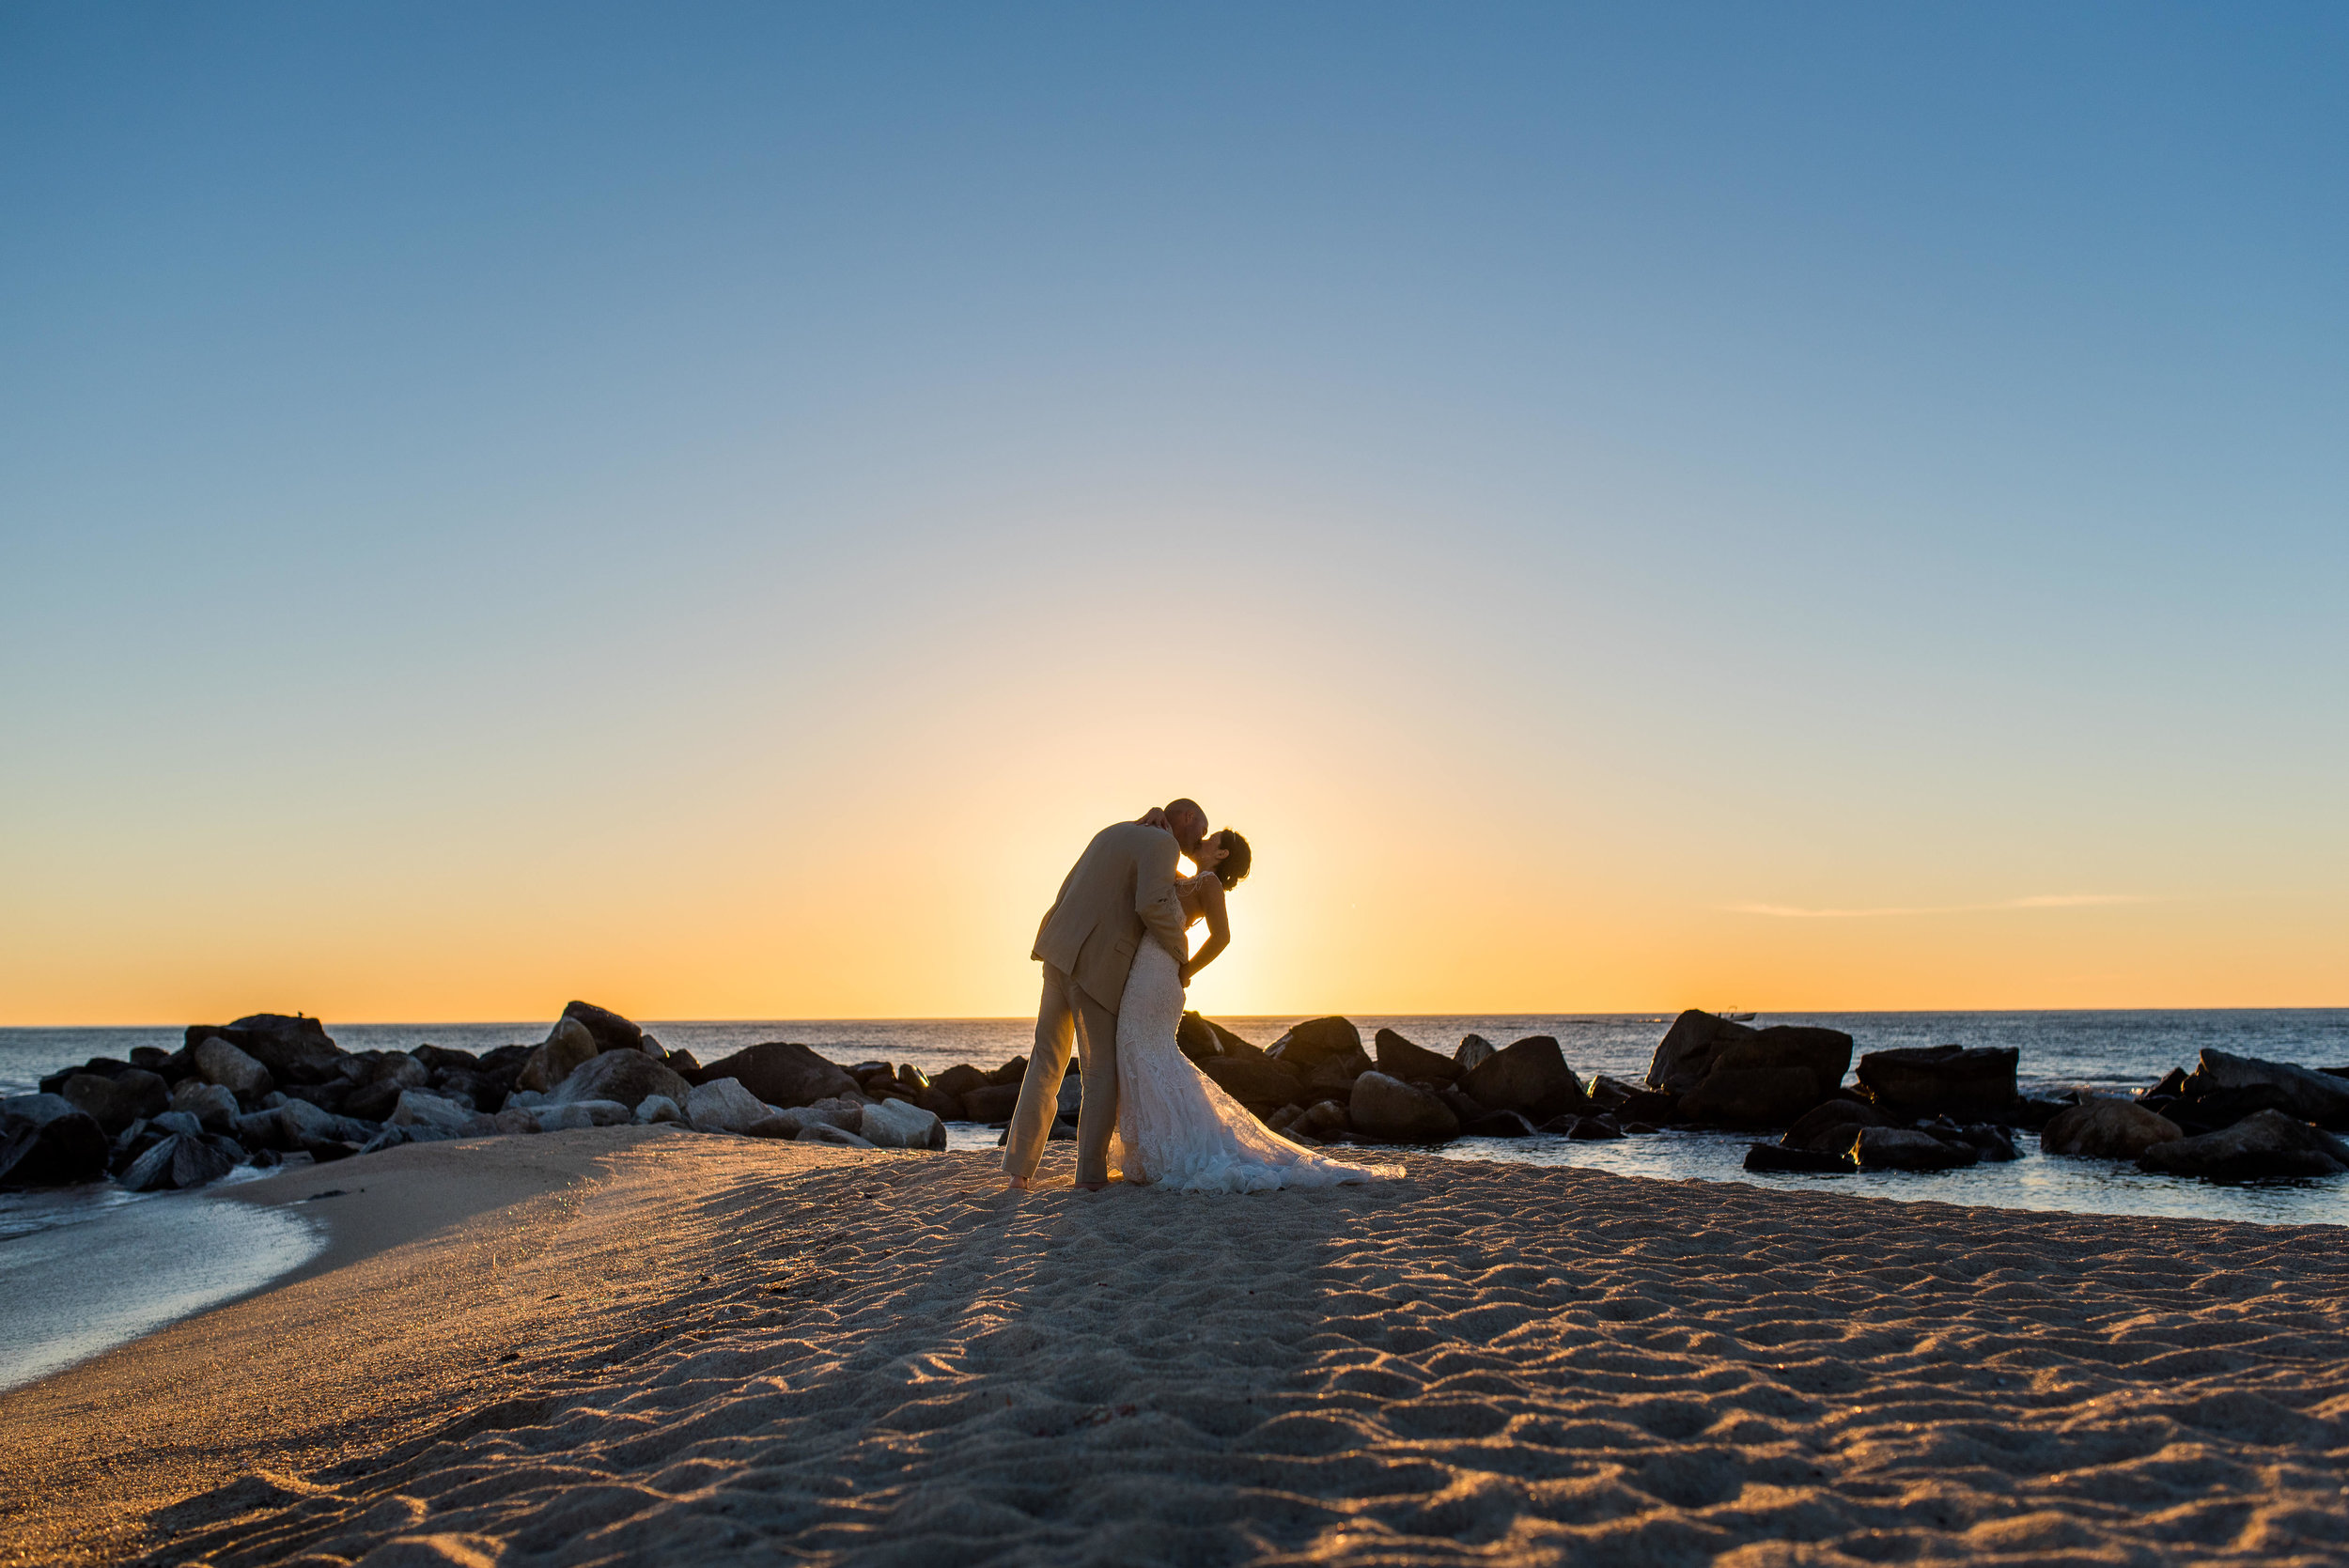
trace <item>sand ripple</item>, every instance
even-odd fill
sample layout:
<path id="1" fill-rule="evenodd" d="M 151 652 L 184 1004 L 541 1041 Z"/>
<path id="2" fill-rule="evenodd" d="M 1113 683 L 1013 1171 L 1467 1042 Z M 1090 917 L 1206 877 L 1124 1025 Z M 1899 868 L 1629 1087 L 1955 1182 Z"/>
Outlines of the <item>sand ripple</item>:
<path id="1" fill-rule="evenodd" d="M 1244 1197 L 998 1192 L 983 1157 L 847 1157 L 833 1169 L 763 1174 L 754 1148 L 708 1140 L 711 1178 L 672 1185 L 671 1236 L 700 1263 L 655 1301 L 634 1303 L 593 1353 L 537 1354 L 505 1374 L 510 1388 L 433 1436 L 299 1482 L 252 1480 L 181 1511 L 165 1560 L 574 1563 L 732 1560 L 849 1563 L 1457 1563 L 2343 1562 L 2349 1529 L 2349 1237 L 2341 1232 L 1975 1210 L 1422 1159 L 1400 1187 Z"/>

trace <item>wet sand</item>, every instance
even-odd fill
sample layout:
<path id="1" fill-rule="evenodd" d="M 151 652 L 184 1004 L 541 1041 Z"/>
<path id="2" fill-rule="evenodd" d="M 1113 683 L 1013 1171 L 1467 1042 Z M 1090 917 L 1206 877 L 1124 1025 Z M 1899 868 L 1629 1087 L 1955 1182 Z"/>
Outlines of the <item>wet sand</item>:
<path id="1" fill-rule="evenodd" d="M 871 1155 L 640 1128 L 407 1148 L 309 1174 L 307 1186 L 369 1188 L 318 1204 L 334 1237 L 327 1253 L 293 1279 L 11 1395 L 0 1408 L 0 1531 L 11 1560 L 416 1563 L 801 1562 L 1879 1563 L 1892 1561 L 2341 1563 L 2349 1517 L 2349 1231 L 2005 1212 L 1419 1158 L 1398 1187 L 1233 1198 L 1068 1190 L 1065 1146 L 1053 1147 L 1043 1193 L 1002 1194 L 983 1156 Z"/>

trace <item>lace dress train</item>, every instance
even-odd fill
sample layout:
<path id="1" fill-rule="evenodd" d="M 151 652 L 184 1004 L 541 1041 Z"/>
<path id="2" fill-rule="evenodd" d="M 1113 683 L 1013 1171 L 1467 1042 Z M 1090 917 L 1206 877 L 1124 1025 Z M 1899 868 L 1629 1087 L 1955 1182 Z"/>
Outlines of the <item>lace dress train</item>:
<path id="1" fill-rule="evenodd" d="M 1309 1150 L 1267 1129 L 1183 1055 L 1175 1042 L 1185 996 L 1175 960 L 1155 942 L 1145 941 L 1135 958 L 1118 1013 L 1118 1126 L 1112 1151 L 1112 1168 L 1122 1167 L 1125 1180 L 1190 1191 L 1250 1192 L 1286 1188 L 1315 1188 L 1400 1177 L 1401 1166 L 1349 1164 Z"/>

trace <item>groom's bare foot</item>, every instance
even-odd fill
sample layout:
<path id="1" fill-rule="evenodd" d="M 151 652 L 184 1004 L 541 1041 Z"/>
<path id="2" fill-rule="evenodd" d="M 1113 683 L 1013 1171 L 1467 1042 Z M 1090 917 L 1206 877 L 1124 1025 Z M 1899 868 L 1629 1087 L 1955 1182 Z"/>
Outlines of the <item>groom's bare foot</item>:
<path id="1" fill-rule="evenodd" d="M 1081 1182 L 1074 1185 L 1077 1190 L 1087 1192 L 1098 1192 L 1107 1190 L 1111 1184 L 1105 1181 L 1097 1182 Z"/>
<path id="2" fill-rule="evenodd" d="M 1012 1174 L 1006 1178 L 1006 1189 L 1014 1191 L 1029 1191 L 1033 1189 L 1030 1178 Z"/>

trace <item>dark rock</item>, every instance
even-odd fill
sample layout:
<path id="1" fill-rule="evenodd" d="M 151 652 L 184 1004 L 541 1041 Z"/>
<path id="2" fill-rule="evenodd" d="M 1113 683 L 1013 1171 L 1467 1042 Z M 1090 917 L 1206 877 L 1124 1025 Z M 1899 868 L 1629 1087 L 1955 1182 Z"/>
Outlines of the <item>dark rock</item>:
<path id="1" fill-rule="evenodd" d="M 1520 1113 L 1509 1110 L 1480 1110 L 1476 1115 L 1460 1123 L 1461 1137 L 1523 1138 L 1536 1135 L 1541 1130 Z"/>
<path id="2" fill-rule="evenodd" d="M 1027 1057 L 1016 1056 L 988 1075 L 991 1082 L 998 1084 L 1019 1083 L 1023 1078 L 1027 1065 Z"/>
<path id="3" fill-rule="evenodd" d="M 1361 1040 L 1357 1026 L 1340 1016 L 1307 1020 L 1295 1025 L 1265 1053 L 1304 1074 L 1325 1061 L 1362 1056 Z"/>
<path id="4" fill-rule="evenodd" d="M 177 1053 L 153 1047 L 138 1047 L 132 1048 L 130 1054 L 131 1064 L 163 1077 L 169 1081 L 173 1076 L 167 1070 L 171 1065 Z"/>
<path id="5" fill-rule="evenodd" d="M 603 1051 L 625 1048 L 642 1050 L 643 1032 L 638 1025 L 618 1014 L 581 1001 L 571 1001 L 563 1011 L 562 1017 L 574 1019 L 585 1028 Z"/>
<path id="6" fill-rule="evenodd" d="M 1917 1130 L 1924 1131 L 1947 1143 L 1970 1145 L 1986 1162 L 2008 1162 L 2019 1157 L 2011 1137 L 2002 1127 L 1989 1124 L 1956 1124 L 1947 1118 L 1937 1118 L 1919 1125 Z"/>
<path id="7" fill-rule="evenodd" d="M 693 1053 L 688 1049 L 678 1048 L 666 1053 L 664 1063 L 690 1080 L 695 1079 L 702 1070 Z"/>
<path id="8" fill-rule="evenodd" d="M 1538 1122 L 1589 1106 L 1588 1097 L 1564 1059 L 1555 1037 L 1535 1035 L 1514 1043 L 1469 1071 L 1461 1086 L 1471 1098 L 1487 1109 L 1517 1110 Z"/>
<path id="9" fill-rule="evenodd" d="M 172 1109 L 195 1117 L 202 1130 L 226 1134 L 230 1132 L 241 1110 L 237 1098 L 227 1089 L 196 1077 L 190 1077 L 176 1086 L 172 1094 Z"/>
<path id="10" fill-rule="evenodd" d="M 2349 1172 L 2349 1145 L 2302 1120 L 2279 1110 L 2268 1109 L 2217 1131 L 2155 1144 L 2139 1157 L 2137 1164 L 2147 1172 L 2225 1180 L 2322 1177 Z"/>
<path id="11" fill-rule="evenodd" d="M 933 1085 L 925 1088 L 913 1096 L 912 1103 L 922 1109 L 928 1111 L 941 1122 L 960 1119 L 962 1115 L 961 1098 Z"/>
<path id="12" fill-rule="evenodd" d="M 706 1082 L 733 1077 L 762 1102 L 781 1108 L 803 1107 L 861 1087 L 848 1072 L 802 1044 L 776 1042 L 752 1046 L 710 1064 L 700 1072 L 697 1081 Z"/>
<path id="13" fill-rule="evenodd" d="M 390 1116 L 406 1086 L 395 1080 L 365 1084 L 345 1094 L 340 1113 L 366 1121 L 381 1122 Z"/>
<path id="14" fill-rule="evenodd" d="M 1454 1083 L 1459 1079 L 1461 1069 L 1455 1060 L 1418 1045 L 1392 1029 L 1380 1028 L 1374 1036 L 1377 1070 L 1407 1082 Z"/>
<path id="15" fill-rule="evenodd" d="M 997 1084 L 987 1084 L 964 1094 L 959 1100 L 959 1119 L 990 1124 L 1005 1121 L 1011 1117 L 1017 1106 L 1021 1086 L 1017 1082 Z"/>
<path id="16" fill-rule="evenodd" d="M 2172 1068 L 2153 1085 L 2139 1093 L 2139 1099 L 2156 1097 L 2176 1097 L 2190 1093 L 2186 1088 L 2187 1076 L 2182 1068 Z"/>
<path id="17" fill-rule="evenodd" d="M 1755 1142 L 1750 1146 L 1742 1167 L 1749 1172 L 1763 1173 L 1847 1174 L 1857 1172 L 1859 1165 L 1848 1152 Z"/>
<path id="18" fill-rule="evenodd" d="M 459 1070 L 477 1073 L 484 1065 L 483 1059 L 469 1051 L 427 1043 L 415 1047 L 410 1053 L 436 1076 L 443 1072 Z"/>
<path id="19" fill-rule="evenodd" d="M 1358 1050 L 1350 1056 L 1326 1058 L 1315 1064 L 1305 1073 L 1305 1087 L 1308 1094 L 1315 1097 L 1347 1095 L 1358 1077 L 1373 1070 L 1372 1059 Z"/>
<path id="20" fill-rule="evenodd" d="M 39 1188 L 69 1185 L 101 1179 L 108 1172 L 109 1141 L 98 1121 L 59 1094 L 42 1094 L 11 1097 L 0 1102 L 0 1188 Z"/>
<path id="21" fill-rule="evenodd" d="M 303 1147 L 317 1163 L 328 1163 L 346 1158 L 360 1152 L 360 1144 L 334 1140 L 316 1140 L 304 1143 Z"/>
<path id="22" fill-rule="evenodd" d="M 1635 1095 L 1650 1093 L 1642 1087 L 1606 1074 L 1599 1074 L 1595 1077 L 1587 1092 L 1594 1105 L 1603 1111 L 1610 1111 L 1624 1105 Z"/>
<path id="23" fill-rule="evenodd" d="M 959 1064 L 946 1069 L 933 1080 L 933 1087 L 947 1094 L 959 1097 L 988 1084 L 991 1080 L 985 1072 L 968 1064 Z"/>
<path id="24" fill-rule="evenodd" d="M 2290 1113 L 2291 1098 L 2280 1087 L 2271 1084 L 2258 1084 L 2237 1089 L 2213 1089 L 2209 1092 L 2147 1105 L 2180 1126 L 2186 1135 L 2195 1136 L 2231 1126 L 2262 1110 L 2280 1110 Z"/>
<path id="25" fill-rule="evenodd" d="M 1186 1015 L 1187 1018 L 1195 1017 L 1214 1033 L 1219 1054 L 1261 1054 L 1263 1049 L 1215 1020 L 1206 1018 L 1194 1013 Z"/>
<path id="26" fill-rule="evenodd" d="M 1309 1101 L 1300 1075 L 1283 1062 L 1270 1057 L 1220 1056 L 1200 1064 L 1202 1072 L 1236 1100 L 1258 1112 L 1290 1103 L 1301 1103 Z"/>
<path id="27" fill-rule="evenodd" d="M 661 1095 L 681 1107 L 693 1087 L 665 1064 L 631 1048 L 614 1048 L 601 1053 L 575 1070 L 549 1094 L 552 1104 L 572 1104 L 594 1100 L 613 1101 L 633 1109 L 648 1096 Z"/>
<path id="28" fill-rule="evenodd" d="M 1833 1098 L 1817 1106 L 1796 1121 L 1781 1137 L 1781 1147 L 1846 1155 L 1858 1128 L 1889 1125 L 1883 1116 L 1862 1101 Z"/>
<path id="29" fill-rule="evenodd" d="M 1431 1143 L 1446 1141 L 1458 1135 L 1461 1123 L 1438 1096 L 1382 1072 L 1369 1070 L 1352 1080 L 1346 1118 L 1355 1132 L 1385 1142 Z"/>
<path id="30" fill-rule="evenodd" d="M 1973 1166 L 1981 1161 L 1981 1152 L 1969 1143 L 1947 1141 L 1926 1132 L 1896 1127 L 1864 1127 L 1857 1130 L 1849 1152 L 1860 1169 L 1928 1172 Z"/>
<path id="31" fill-rule="evenodd" d="M 222 1037 L 264 1065 L 277 1082 L 318 1082 L 333 1076 L 334 1063 L 341 1054 L 319 1020 L 303 1016 L 260 1015 L 248 1016 L 226 1026 L 192 1025 L 186 1030 L 186 1047 L 192 1053 L 205 1038 Z"/>
<path id="32" fill-rule="evenodd" d="M 432 1081 L 435 1092 L 468 1104 L 484 1112 L 493 1114 L 502 1108 L 507 1094 L 506 1087 L 498 1079 L 473 1071 L 450 1070 L 436 1075 Z"/>
<path id="33" fill-rule="evenodd" d="M 1849 1066 L 1852 1040 L 1840 1031 L 1803 1026 L 1774 1026 L 1760 1030 L 1691 1008 L 1677 1017 L 1656 1048 L 1645 1079 L 1650 1090 L 1685 1096 L 1718 1068 L 1740 1071 L 1805 1069 L 1820 1083 L 1814 1103 L 1835 1088 Z"/>
<path id="34" fill-rule="evenodd" d="M 2016 1108 L 2015 1072 L 2018 1055 L 2016 1048 L 1967 1048 L 1948 1045 L 1875 1051 L 1861 1056 L 1856 1076 L 1863 1091 L 1877 1107 L 1892 1116 L 1947 1115 L 1980 1118 L 2011 1116 Z"/>
<path id="35" fill-rule="evenodd" d="M 117 1132 L 136 1120 L 157 1116 L 170 1108 L 170 1094 L 164 1080 L 157 1074 L 128 1066 L 112 1078 L 79 1072 L 69 1077 L 59 1091 L 64 1098 L 93 1118 L 109 1135 Z"/>
<path id="36" fill-rule="evenodd" d="M 2023 1096 L 2018 1098 L 2011 1114 L 2013 1125 L 2030 1130 L 2041 1130 L 2064 1110 L 2070 1109 L 2074 1102 L 2043 1097 Z"/>
<path id="37" fill-rule="evenodd" d="M 1560 1120 L 1572 1124 L 1562 1128 L 1565 1137 L 1573 1141 L 1612 1141 L 1621 1139 L 1626 1135 L 1614 1123 L 1601 1116 L 1570 1116 Z"/>
<path id="38" fill-rule="evenodd" d="M 227 1139 L 175 1134 L 163 1139 L 138 1157 L 120 1177 L 122 1185 L 134 1192 L 194 1188 L 218 1179 L 232 1171 L 242 1157 L 242 1149 Z"/>
<path id="39" fill-rule="evenodd" d="M 1678 1112 L 1688 1120 L 1705 1125 L 1749 1128 L 1787 1126 L 1822 1102 L 1822 1083 L 1812 1072 L 1802 1067 L 1732 1068 L 1718 1065 L 1697 1086 L 1679 1096 Z"/>
<path id="40" fill-rule="evenodd" d="M 333 1114 L 346 1114 L 350 1098 L 364 1086 L 339 1081 L 331 1084 L 310 1085 L 290 1085 L 281 1092 L 285 1098 L 303 1101 Z M 241 1106 L 249 1103 L 241 1097 L 239 1102 Z"/>
<path id="41" fill-rule="evenodd" d="M 2070 1108 L 2051 1120 L 2042 1132 L 2041 1150 L 2051 1157 L 2134 1160 L 2155 1144 L 2176 1141 L 2185 1135 L 2173 1122 L 2142 1105 L 2117 1099 L 2097 1099 Z"/>
<path id="42" fill-rule="evenodd" d="M 1349 1116 L 1346 1106 L 1334 1100 L 1322 1100 L 1299 1110 L 1286 1129 L 1289 1136 L 1323 1141 L 1346 1134 L 1350 1129 Z"/>
<path id="43" fill-rule="evenodd" d="M 517 1089 L 535 1092 L 550 1092 L 581 1066 L 599 1054 L 601 1048 L 588 1029 L 576 1019 L 564 1017 L 557 1020 L 545 1042 L 534 1049 L 515 1079 Z"/>
<path id="44" fill-rule="evenodd" d="M 2207 1048 L 2201 1052 L 2194 1073 L 2186 1080 L 2185 1092 L 2199 1098 L 2217 1091 L 2270 1089 L 2283 1096 L 2282 1108 L 2300 1120 L 2337 1129 L 2349 1128 L 2349 1081 L 2301 1066 L 2240 1056 Z"/>

